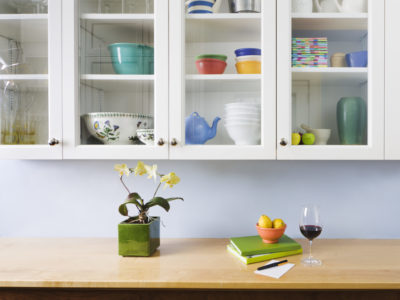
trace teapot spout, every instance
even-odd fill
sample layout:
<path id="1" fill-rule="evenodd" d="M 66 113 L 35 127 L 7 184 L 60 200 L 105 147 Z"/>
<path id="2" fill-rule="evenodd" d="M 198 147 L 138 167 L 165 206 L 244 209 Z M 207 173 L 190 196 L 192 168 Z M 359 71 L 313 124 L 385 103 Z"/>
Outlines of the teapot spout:
<path id="1" fill-rule="evenodd" d="M 216 117 L 213 122 L 210 132 L 209 138 L 207 139 L 211 139 L 215 137 L 217 132 L 218 123 L 221 119 L 220 117 Z"/>

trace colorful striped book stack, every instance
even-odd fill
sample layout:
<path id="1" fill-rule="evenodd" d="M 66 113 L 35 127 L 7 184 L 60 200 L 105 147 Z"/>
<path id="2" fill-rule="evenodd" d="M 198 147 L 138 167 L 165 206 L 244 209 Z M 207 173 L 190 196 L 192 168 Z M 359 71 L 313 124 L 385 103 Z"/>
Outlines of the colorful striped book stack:
<path id="1" fill-rule="evenodd" d="M 319 38 L 292 38 L 292 67 L 328 67 L 328 41 L 326 37 L 321 37 Z"/>

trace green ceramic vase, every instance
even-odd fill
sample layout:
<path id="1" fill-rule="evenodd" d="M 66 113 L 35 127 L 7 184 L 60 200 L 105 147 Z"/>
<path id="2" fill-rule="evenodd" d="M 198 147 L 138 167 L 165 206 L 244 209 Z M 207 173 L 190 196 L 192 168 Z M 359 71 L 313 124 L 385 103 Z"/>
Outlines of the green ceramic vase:
<path id="1" fill-rule="evenodd" d="M 344 97 L 338 102 L 337 107 L 337 119 L 338 129 L 340 141 L 342 145 L 362 145 L 364 142 L 364 138 L 366 133 L 367 125 L 367 109 L 365 101 L 359 97 Z"/>
<path id="2" fill-rule="evenodd" d="M 118 225 L 118 233 L 119 251 L 119 255 L 126 257 L 127 256 L 151 256 L 157 249 L 160 245 L 160 217 L 151 217 L 153 220 L 148 224 L 134 224 L 128 223 L 129 221 L 137 218 L 138 217 L 133 217 L 126 220 Z"/>

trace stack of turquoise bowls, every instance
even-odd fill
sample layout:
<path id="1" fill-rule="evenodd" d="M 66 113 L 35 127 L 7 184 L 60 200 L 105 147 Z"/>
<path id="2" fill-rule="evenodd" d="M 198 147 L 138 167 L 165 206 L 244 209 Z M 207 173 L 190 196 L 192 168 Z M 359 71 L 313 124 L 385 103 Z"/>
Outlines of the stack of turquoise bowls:
<path id="1" fill-rule="evenodd" d="M 134 43 L 115 43 L 108 46 L 111 56 L 111 60 L 115 73 L 120 74 L 154 74 L 154 48 L 146 45 Z"/>

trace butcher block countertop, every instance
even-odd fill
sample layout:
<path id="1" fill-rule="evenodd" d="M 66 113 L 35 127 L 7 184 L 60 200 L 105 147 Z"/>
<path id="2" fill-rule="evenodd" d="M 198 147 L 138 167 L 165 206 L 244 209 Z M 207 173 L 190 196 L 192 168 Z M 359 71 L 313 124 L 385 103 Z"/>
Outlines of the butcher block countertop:
<path id="1" fill-rule="evenodd" d="M 289 257 L 289 262 L 296 263 L 295 267 L 278 280 L 254 274 L 254 270 L 264 263 L 259 263 L 246 266 L 228 253 L 226 247 L 229 239 L 162 239 L 160 250 L 151 258 L 124 258 L 117 255 L 117 240 L 101 238 L 42 239 L 0 238 L 0 287 L 77 288 L 129 288 L 218 289 L 260 289 L 264 290 L 297 289 L 317 290 L 326 289 L 361 290 L 400 289 L 400 240 L 331 240 L 317 239 L 313 246 L 313 253 L 324 262 L 322 267 L 305 267 L 300 262 L 302 255 Z M 305 253 L 308 249 L 306 240 L 301 240 Z"/>

